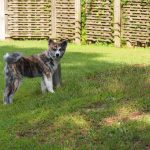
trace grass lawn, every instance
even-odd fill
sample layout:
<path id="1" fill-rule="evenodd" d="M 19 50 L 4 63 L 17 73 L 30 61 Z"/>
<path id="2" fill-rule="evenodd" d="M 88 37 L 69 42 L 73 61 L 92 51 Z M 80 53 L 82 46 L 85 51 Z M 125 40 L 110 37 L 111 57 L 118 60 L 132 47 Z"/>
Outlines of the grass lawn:
<path id="1" fill-rule="evenodd" d="M 40 88 L 40 78 L 26 79 L 25 78 L 20 88 L 16 93 L 14 99 L 14 104 L 5 106 L 2 104 L 4 85 L 4 78 L 3 71 L 4 65 L 3 56 L 6 52 L 21 51 L 25 56 L 29 55 L 39 53 L 47 49 L 47 41 L 6 41 L 0 43 L 0 126 L 0 150 L 20 150 L 46 150 L 54 149 L 70 150 L 74 149 L 89 150 L 109 150 L 150 149 L 150 48 L 138 48 L 134 49 L 120 48 L 118 49 L 110 46 L 92 45 L 77 46 L 72 44 L 69 44 L 67 51 L 62 62 L 62 76 L 63 86 L 55 91 L 55 94 L 47 93 L 42 95 Z"/>

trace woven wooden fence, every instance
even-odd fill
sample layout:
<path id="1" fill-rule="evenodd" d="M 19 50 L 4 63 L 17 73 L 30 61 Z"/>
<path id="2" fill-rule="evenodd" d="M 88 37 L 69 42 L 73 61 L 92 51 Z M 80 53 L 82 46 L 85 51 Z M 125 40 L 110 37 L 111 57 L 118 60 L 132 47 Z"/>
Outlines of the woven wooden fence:
<path id="1" fill-rule="evenodd" d="M 127 44 L 129 46 L 135 45 L 136 46 L 148 46 L 150 42 L 150 4 L 147 3 L 141 0 L 128 0 L 127 4 L 123 5 L 122 14 L 122 38 Z"/>
<path id="2" fill-rule="evenodd" d="M 7 26 L 6 29 L 6 33 L 7 37 L 16 38 L 30 38 L 34 39 L 51 37 L 54 39 L 68 39 L 74 41 L 75 41 L 76 32 L 75 34 L 76 26 L 76 15 L 75 11 L 76 7 L 75 7 L 76 2 L 73 0 L 20 0 L 7 0 L 6 3 L 6 8 L 7 12 L 6 17 Z"/>
<path id="3" fill-rule="evenodd" d="M 50 0 L 8 0 L 7 2 L 8 18 L 7 16 L 8 22 L 8 26 L 7 31 L 9 36 L 13 38 L 43 38 L 48 37 L 51 33 L 51 9 L 51 4 Z"/>
<path id="4" fill-rule="evenodd" d="M 113 40 L 113 31 L 112 33 L 113 25 L 113 11 L 112 2 L 109 0 L 94 0 L 93 2 L 91 1 L 87 1 L 86 5 L 86 25 L 87 41 L 96 42 L 107 42 L 111 43 Z"/>
<path id="5" fill-rule="evenodd" d="M 5 29 L 6 30 L 5 37 L 16 38 L 18 39 L 23 38 L 28 39 L 26 38 L 38 39 L 50 37 L 54 39 L 68 39 L 77 43 L 80 43 L 81 36 L 83 36 L 81 33 L 81 0 L 0 0 L 0 2 L 5 2 L 5 14 L 3 12 L 2 5 L 0 8 L 0 13 L 2 13 L 5 15 Z M 115 46 L 120 47 L 122 42 L 127 43 L 128 46 L 150 46 L 150 2 L 145 2 L 149 0 L 130 0 L 121 7 L 120 6 L 121 0 L 86 0 L 86 4 L 85 11 L 86 19 L 85 23 L 86 39 L 87 42 L 100 42 L 115 43 Z M 0 26 L 4 25 L 4 21 L 0 25 Z M 0 28 L 4 30 L 4 27 Z"/>
<path id="6" fill-rule="evenodd" d="M 64 38 L 72 40 L 76 39 L 75 38 L 75 1 L 73 0 L 56 0 L 56 38 Z"/>

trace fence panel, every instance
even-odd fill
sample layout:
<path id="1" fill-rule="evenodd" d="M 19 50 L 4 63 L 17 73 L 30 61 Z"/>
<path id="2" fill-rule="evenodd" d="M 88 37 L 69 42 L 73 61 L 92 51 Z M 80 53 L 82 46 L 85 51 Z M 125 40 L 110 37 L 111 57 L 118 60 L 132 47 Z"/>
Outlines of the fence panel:
<path id="1" fill-rule="evenodd" d="M 113 30 L 112 32 L 113 24 L 113 8 L 111 0 L 95 0 L 93 1 L 87 1 L 86 6 L 86 25 L 87 41 L 96 42 L 96 41 L 105 42 L 112 42 L 113 40 Z"/>
<path id="2" fill-rule="evenodd" d="M 8 3 L 8 33 L 10 37 L 15 38 L 43 38 L 48 37 L 51 33 L 51 22 L 51 0 L 8 0 L 7 5 Z"/>
<path id="3" fill-rule="evenodd" d="M 123 38 L 126 43 L 127 41 L 128 46 L 136 46 L 149 45 L 150 41 L 150 3 L 145 2 L 141 0 L 128 0 L 127 4 L 124 5 L 122 11 L 122 38 Z"/>
<path id="4" fill-rule="evenodd" d="M 75 40 L 75 0 L 56 0 L 56 38 L 59 39 L 65 38 L 66 39 Z"/>
<path id="5" fill-rule="evenodd" d="M 18 38 L 34 38 L 38 39 L 50 37 L 54 39 L 68 39 L 77 43 L 80 43 L 81 23 L 81 0 L 5 0 L 5 27 L 6 31 L 5 33 L 5 37 Z M 102 42 L 113 43 L 114 39 L 118 36 L 119 42 L 121 33 L 121 39 L 130 46 L 132 45 L 143 46 L 150 46 L 150 5 L 149 1 L 145 0 L 128 0 L 126 4 L 124 4 L 121 10 L 121 26 L 119 25 L 118 30 L 115 30 L 118 35 L 114 36 L 114 10 L 120 9 L 120 7 L 113 5 L 114 1 L 110 0 L 86 0 L 86 20 L 85 24 L 86 32 L 86 37 L 88 42 Z M 118 4 L 120 4 L 121 0 L 117 0 Z M 122 28 L 120 32 L 120 27 Z M 0 23 L 2 24 L 2 20 Z"/>

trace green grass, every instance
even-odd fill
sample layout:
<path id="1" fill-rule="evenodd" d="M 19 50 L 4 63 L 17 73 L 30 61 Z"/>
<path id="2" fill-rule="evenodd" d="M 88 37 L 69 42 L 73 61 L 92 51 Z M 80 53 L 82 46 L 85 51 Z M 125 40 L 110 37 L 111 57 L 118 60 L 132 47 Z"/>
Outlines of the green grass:
<path id="1" fill-rule="evenodd" d="M 0 150 L 14 149 L 29 150 L 61 149 L 66 150 L 78 149 L 85 150 L 108 150 L 112 150 L 146 149 L 150 148 L 150 48 L 137 48 L 133 49 L 121 48 L 118 49 L 110 46 L 92 45 L 86 45 L 80 46 L 69 44 L 67 51 L 62 61 L 62 79 L 63 83 L 62 87 L 56 90 L 54 94 L 47 93 L 42 96 L 40 89 L 40 78 L 26 79 L 25 78 L 20 88 L 15 95 L 13 104 L 5 106 L 2 103 L 4 86 L 4 82 L 3 67 L 4 69 L 3 55 L 7 52 L 19 51 L 26 55 L 36 54 L 48 48 L 46 41 L 6 41 L 0 43 L 0 97 L 1 101 L 0 106 Z"/>

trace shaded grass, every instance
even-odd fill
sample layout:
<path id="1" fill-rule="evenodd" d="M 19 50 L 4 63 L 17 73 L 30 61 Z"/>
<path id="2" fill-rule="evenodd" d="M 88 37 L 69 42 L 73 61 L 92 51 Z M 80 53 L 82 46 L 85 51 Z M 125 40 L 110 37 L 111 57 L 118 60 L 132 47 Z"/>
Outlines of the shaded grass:
<path id="1" fill-rule="evenodd" d="M 6 106 L 0 105 L 0 141 L 1 149 L 106 149 L 150 149 L 150 116 L 149 118 L 150 105 L 150 49 L 144 49 L 140 48 L 134 49 L 129 49 L 123 48 L 119 49 L 97 45 L 90 45 L 78 46 L 70 44 L 66 54 L 62 62 L 63 87 L 57 89 L 55 94 L 51 94 L 47 93 L 42 96 L 40 89 L 40 79 L 25 79 L 20 88 L 15 95 L 13 105 Z M 29 55 L 41 52 L 45 49 L 47 49 L 47 45 L 46 41 L 8 41 L 4 42 L 0 42 L 0 70 L 0 99 L 2 100 L 4 85 L 3 69 L 4 65 L 2 57 L 6 52 L 19 51 L 26 55 Z"/>

